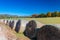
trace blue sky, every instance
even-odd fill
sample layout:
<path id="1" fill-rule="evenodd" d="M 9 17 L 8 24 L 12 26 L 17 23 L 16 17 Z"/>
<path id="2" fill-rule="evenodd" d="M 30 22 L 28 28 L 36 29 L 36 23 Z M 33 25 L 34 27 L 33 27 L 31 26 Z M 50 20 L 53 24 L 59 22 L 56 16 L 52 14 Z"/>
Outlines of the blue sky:
<path id="1" fill-rule="evenodd" d="M 49 12 L 60 11 L 60 0 L 0 0 L 0 14 L 8 14 L 15 15 L 24 16 L 28 16 L 34 14 L 46 13 Z"/>

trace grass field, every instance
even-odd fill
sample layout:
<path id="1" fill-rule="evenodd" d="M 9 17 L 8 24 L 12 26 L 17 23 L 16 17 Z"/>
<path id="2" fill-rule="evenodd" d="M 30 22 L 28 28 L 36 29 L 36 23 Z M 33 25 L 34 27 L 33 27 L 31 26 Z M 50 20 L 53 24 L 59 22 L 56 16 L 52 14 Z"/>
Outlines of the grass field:
<path id="1" fill-rule="evenodd" d="M 50 17 L 46 18 L 18 18 L 14 19 L 13 17 L 13 20 L 23 19 L 24 20 L 36 20 L 42 23 L 47 24 L 60 24 L 60 17 Z"/>
<path id="2" fill-rule="evenodd" d="M 51 17 L 53 18 L 49 17 L 51 18 L 21 18 L 19 19 L 30 20 L 36 20 L 42 23 L 47 24 L 60 24 L 60 17 Z"/>

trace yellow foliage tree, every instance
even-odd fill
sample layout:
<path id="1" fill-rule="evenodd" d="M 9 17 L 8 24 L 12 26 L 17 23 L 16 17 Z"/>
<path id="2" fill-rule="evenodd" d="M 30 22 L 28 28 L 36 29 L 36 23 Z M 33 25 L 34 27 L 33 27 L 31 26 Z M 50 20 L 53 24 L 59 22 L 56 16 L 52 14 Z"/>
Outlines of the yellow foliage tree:
<path id="1" fill-rule="evenodd" d="M 51 17 L 51 12 L 48 12 L 47 15 L 47 17 Z"/>

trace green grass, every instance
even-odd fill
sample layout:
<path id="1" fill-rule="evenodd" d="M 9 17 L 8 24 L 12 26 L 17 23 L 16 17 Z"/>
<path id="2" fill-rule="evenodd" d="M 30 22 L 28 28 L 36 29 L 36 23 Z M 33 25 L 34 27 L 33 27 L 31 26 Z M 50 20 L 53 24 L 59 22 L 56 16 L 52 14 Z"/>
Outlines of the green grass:
<path id="1" fill-rule="evenodd" d="M 49 18 L 21 18 L 19 19 L 30 20 L 36 20 L 42 23 L 47 24 L 60 24 L 60 17 L 51 17 Z"/>

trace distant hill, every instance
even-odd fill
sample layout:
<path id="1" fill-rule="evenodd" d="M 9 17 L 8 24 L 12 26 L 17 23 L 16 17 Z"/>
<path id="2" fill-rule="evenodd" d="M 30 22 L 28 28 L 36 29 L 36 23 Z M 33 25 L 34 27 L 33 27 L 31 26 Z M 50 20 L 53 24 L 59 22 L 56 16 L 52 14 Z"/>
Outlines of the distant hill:
<path id="1" fill-rule="evenodd" d="M 30 16 L 20 16 L 14 15 L 4 14 L 0 14 L 0 19 L 5 18 L 30 18 Z"/>
<path id="2" fill-rule="evenodd" d="M 20 17 L 16 15 L 12 15 L 4 14 L 0 14 L 0 18 L 15 18 Z"/>

